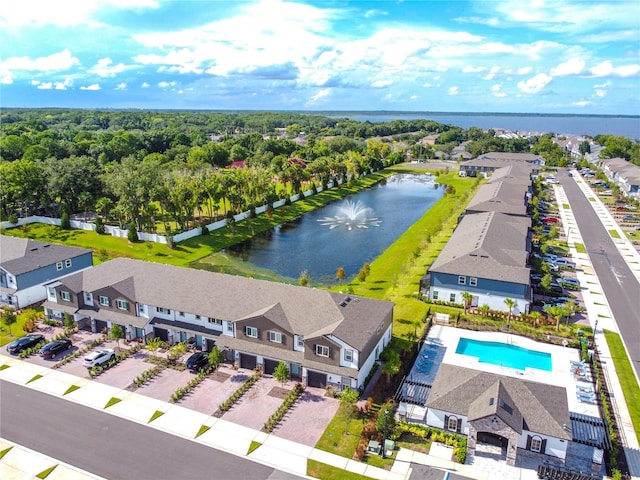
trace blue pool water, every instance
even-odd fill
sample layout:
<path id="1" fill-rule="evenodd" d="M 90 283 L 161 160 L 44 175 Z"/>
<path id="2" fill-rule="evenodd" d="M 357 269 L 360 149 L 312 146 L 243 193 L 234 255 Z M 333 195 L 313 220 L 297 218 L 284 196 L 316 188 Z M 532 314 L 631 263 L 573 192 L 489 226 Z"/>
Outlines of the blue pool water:
<path id="1" fill-rule="evenodd" d="M 495 365 L 513 368 L 520 370 L 525 370 L 525 368 L 535 368 L 541 370 L 548 371 L 552 370 L 551 354 L 527 349 L 513 345 L 497 342 L 479 341 L 466 338 L 460 338 L 458 345 L 456 349 L 456 353 L 470 356 L 477 357 L 481 363 L 489 363 Z"/>

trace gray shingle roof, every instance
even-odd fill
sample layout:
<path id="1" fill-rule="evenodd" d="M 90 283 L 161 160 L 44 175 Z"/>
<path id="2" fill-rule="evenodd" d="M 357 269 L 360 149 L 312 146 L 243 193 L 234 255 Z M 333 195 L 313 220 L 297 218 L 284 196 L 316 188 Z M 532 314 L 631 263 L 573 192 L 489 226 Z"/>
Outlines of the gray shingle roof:
<path id="1" fill-rule="evenodd" d="M 507 182 L 502 180 L 485 184 L 479 188 L 477 192 L 468 204 L 466 212 L 493 211 L 516 215 L 527 216 L 526 195 L 528 189 L 528 185 Z"/>
<path id="2" fill-rule="evenodd" d="M 530 220 L 525 217 L 511 216 L 496 212 L 485 212 L 465 215 L 438 257 L 429 268 L 430 272 L 470 276 L 522 284 L 530 284 L 530 270 L 527 266 L 527 237 Z"/>
<path id="3" fill-rule="evenodd" d="M 485 372 L 443 363 L 440 367 L 426 403 L 427 408 L 431 408 L 468 417 L 470 421 L 495 413 L 517 431 L 521 432 L 523 428 L 529 431 L 562 439 L 572 440 L 566 388 L 544 384 Z M 512 413 L 500 406 L 500 400 L 512 409 Z M 489 398 L 494 398 L 494 405 L 489 405 Z M 522 422 L 516 427 L 521 418 Z M 486 405 L 479 405 L 482 401 Z"/>
<path id="4" fill-rule="evenodd" d="M 91 250 L 82 248 L 72 247 L 51 243 L 45 243 L 29 239 L 0 235 L 0 265 L 6 270 L 14 275 L 18 275 L 33 271 L 46 266 L 54 265 L 59 262 L 68 259 L 72 259 L 91 252 Z"/>
<path id="5" fill-rule="evenodd" d="M 513 161 L 530 162 L 540 161 L 544 162 L 544 158 L 537 154 L 523 153 L 501 152 L 490 152 L 478 156 L 478 160 L 499 160 L 513 162 Z"/>
<path id="6" fill-rule="evenodd" d="M 66 278 L 63 283 L 75 292 L 86 291 L 92 292 L 110 285 L 137 302 L 229 321 L 235 321 L 265 313 L 274 323 L 279 324 L 283 329 L 306 337 L 322 329 L 328 329 L 354 348 L 361 350 L 369 339 L 368 332 L 375 331 L 379 324 L 392 311 L 394 304 L 390 302 L 359 297 L 345 307 L 341 306 L 347 295 L 311 288 L 284 284 L 124 258 L 118 258 Z"/>

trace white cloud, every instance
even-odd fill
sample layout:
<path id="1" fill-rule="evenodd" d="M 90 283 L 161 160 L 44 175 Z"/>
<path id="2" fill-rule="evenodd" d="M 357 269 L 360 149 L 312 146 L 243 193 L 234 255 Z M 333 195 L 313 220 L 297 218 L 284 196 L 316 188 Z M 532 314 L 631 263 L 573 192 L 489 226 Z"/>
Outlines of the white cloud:
<path id="1" fill-rule="evenodd" d="M 552 77 L 543 73 L 538 73 L 538 74 L 526 81 L 520 81 L 517 85 L 520 91 L 532 94 L 537 93 L 552 81 Z"/>
<path id="2" fill-rule="evenodd" d="M 97 75 L 101 77 L 112 77 L 126 70 L 128 67 L 122 63 L 116 65 L 112 65 L 112 61 L 109 57 L 98 60 L 97 64 L 88 70 L 89 72 Z"/>
<path id="3" fill-rule="evenodd" d="M 440 74 L 435 76 L 432 78 L 436 81 L 439 81 L 441 78 Z"/>
<path id="4" fill-rule="evenodd" d="M 594 92 L 596 96 L 600 98 L 604 98 L 607 94 L 607 90 L 601 89 L 596 89 Z"/>
<path id="5" fill-rule="evenodd" d="M 118 90 L 123 91 L 127 90 L 127 84 L 126 82 L 122 82 L 116 86 L 115 90 Z"/>
<path id="6" fill-rule="evenodd" d="M 529 66 L 525 66 L 527 67 L 522 67 L 517 70 L 517 74 L 520 75 L 526 75 L 532 72 L 532 68 Z"/>
<path id="7" fill-rule="evenodd" d="M 572 103 L 571 105 L 573 106 L 580 107 L 584 107 L 589 106 L 594 104 L 590 101 L 584 100 L 580 101 L 577 101 Z"/>
<path id="8" fill-rule="evenodd" d="M 393 80 L 388 79 L 386 80 L 378 80 L 372 83 L 372 87 L 377 88 L 381 88 L 389 86 L 393 84 L 394 83 Z"/>
<path id="9" fill-rule="evenodd" d="M 496 77 L 494 76 L 500 71 L 500 67 L 496 66 L 493 66 L 490 70 L 483 78 L 485 80 L 491 80 Z"/>
<path id="10" fill-rule="evenodd" d="M 58 2 L 54 2 L 47 0 L 22 0 L 12 3 L 10 8 L 3 8 L 0 12 L 0 27 L 7 28 L 17 28 L 25 26 L 34 26 L 53 25 L 65 27 L 83 24 L 99 24 L 92 18 L 101 9 L 109 10 L 118 9 L 156 8 L 160 4 L 155 0 L 65 0 L 63 6 Z"/>
<path id="11" fill-rule="evenodd" d="M 482 66 L 475 67 L 468 65 L 463 68 L 463 73 L 477 73 L 482 72 L 486 70 L 486 67 L 482 67 Z"/>
<path id="12" fill-rule="evenodd" d="M 433 85 L 430 83 L 424 83 L 423 86 L 425 88 L 431 88 Z"/>
<path id="13" fill-rule="evenodd" d="M 149 88 L 150 86 L 150 84 L 146 82 L 143 82 L 141 85 L 142 88 Z"/>
<path id="14" fill-rule="evenodd" d="M 4 73 L 0 78 L 0 84 L 12 84 L 13 82 L 13 77 L 8 73 Z"/>
<path id="15" fill-rule="evenodd" d="M 80 89 L 83 90 L 96 91 L 101 89 L 100 85 L 97 83 L 86 86 L 81 86 Z"/>
<path id="16" fill-rule="evenodd" d="M 416 95 L 412 95 L 411 97 L 410 95 L 410 100 L 413 101 L 420 99 L 418 98 L 420 97 Z"/>
<path id="17" fill-rule="evenodd" d="M 459 87 L 457 86 L 453 86 L 448 89 L 448 93 L 449 95 L 454 96 L 458 94 L 459 92 Z"/>
<path id="18" fill-rule="evenodd" d="M 560 64 L 556 67 L 551 69 L 550 72 L 551 76 L 564 76 L 579 75 L 584 73 L 585 61 L 576 58 L 572 58 L 566 62 Z"/>
<path id="19" fill-rule="evenodd" d="M 0 71 L 34 71 L 49 72 L 67 70 L 73 66 L 80 64 L 79 59 L 73 56 L 68 49 L 63 49 L 65 50 L 43 57 L 32 59 L 26 56 L 20 57 L 10 57 L 4 61 L 0 61 Z"/>
<path id="20" fill-rule="evenodd" d="M 318 103 L 323 99 L 327 98 L 331 93 L 331 88 L 326 88 L 321 90 L 309 99 L 306 103 L 307 107 L 308 106 L 316 105 Z"/>
<path id="21" fill-rule="evenodd" d="M 507 94 L 501 91 L 502 87 L 502 84 L 495 84 L 491 87 L 492 93 L 493 91 L 493 96 L 498 97 L 505 97 L 506 95 Z"/>
<path id="22" fill-rule="evenodd" d="M 177 84 L 177 82 L 175 81 L 168 82 L 166 81 L 162 81 L 157 84 L 158 86 L 159 87 L 163 89 L 167 89 L 171 87 L 175 87 Z"/>
<path id="23" fill-rule="evenodd" d="M 38 89 L 47 90 L 49 90 L 53 88 L 53 83 L 51 82 L 44 82 L 42 83 L 38 83 L 37 86 Z"/>

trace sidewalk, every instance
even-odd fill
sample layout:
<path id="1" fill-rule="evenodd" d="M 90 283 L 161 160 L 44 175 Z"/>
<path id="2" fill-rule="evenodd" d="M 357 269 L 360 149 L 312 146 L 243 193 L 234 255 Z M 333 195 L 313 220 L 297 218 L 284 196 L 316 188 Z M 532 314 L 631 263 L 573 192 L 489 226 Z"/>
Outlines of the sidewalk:
<path id="1" fill-rule="evenodd" d="M 639 445 L 614 364 L 604 334 L 604 328 L 619 333 L 617 325 L 595 271 L 592 266 L 588 253 L 579 253 L 576 249 L 576 243 L 583 244 L 582 237 L 571 209 L 561 208 L 569 203 L 562 187 L 555 184 L 555 192 L 571 255 L 578 267 L 577 276 L 581 285 L 589 287 L 582 291 L 591 326 L 594 330 L 594 338 L 600 353 L 603 370 L 607 379 L 607 385 L 612 393 L 610 397 L 623 439 L 623 443 L 630 471 L 634 478 L 640 477 L 640 454 Z M 621 238 L 612 240 L 636 277 L 640 282 L 640 255 L 629 241 L 604 205 L 581 177 L 573 177 L 590 202 L 607 231 L 616 230 Z"/>

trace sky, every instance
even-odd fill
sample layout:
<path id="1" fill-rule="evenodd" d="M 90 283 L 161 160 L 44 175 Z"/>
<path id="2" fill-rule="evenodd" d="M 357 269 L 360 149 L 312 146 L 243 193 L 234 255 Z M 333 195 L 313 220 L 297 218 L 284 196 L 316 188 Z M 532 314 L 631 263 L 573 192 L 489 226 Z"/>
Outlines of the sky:
<path id="1" fill-rule="evenodd" d="M 640 3 L 636 0 L 583 1 L 569 0 L 406 1 L 260 0 L 254 1 L 172 0 L 18 0 L 0 9 L 0 107 L 55 107 L 238 110 L 486 112 L 640 115 Z"/>

